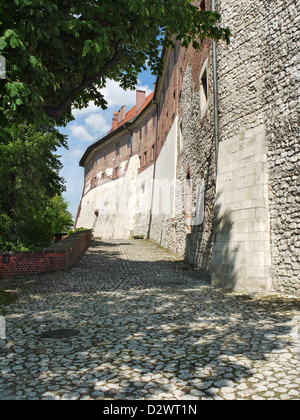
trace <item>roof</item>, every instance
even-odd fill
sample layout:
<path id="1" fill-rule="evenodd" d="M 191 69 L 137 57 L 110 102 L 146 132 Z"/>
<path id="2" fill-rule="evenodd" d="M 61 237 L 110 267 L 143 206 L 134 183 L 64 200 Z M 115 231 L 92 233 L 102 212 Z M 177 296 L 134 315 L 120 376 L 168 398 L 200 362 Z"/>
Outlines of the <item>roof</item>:
<path id="1" fill-rule="evenodd" d="M 117 124 L 116 128 L 115 129 L 111 129 L 105 136 L 92 143 L 86 150 L 79 162 L 79 166 L 84 166 L 84 163 L 86 159 L 94 147 L 109 139 L 110 135 L 117 134 L 118 131 L 121 131 L 126 123 L 133 122 L 140 115 L 141 115 L 144 110 L 149 106 L 152 101 L 154 96 L 154 92 L 153 92 L 147 96 L 145 101 L 137 113 L 137 109 L 136 105 L 131 108 L 126 114 L 125 118 Z"/>
<path id="2" fill-rule="evenodd" d="M 131 108 L 126 114 L 125 118 L 121 121 L 118 124 L 115 129 L 115 130 L 112 130 L 108 133 L 112 133 L 114 131 L 121 126 L 122 126 L 127 122 L 133 118 L 139 115 L 147 106 L 151 101 L 153 99 L 154 93 L 153 91 L 152 93 L 147 96 L 145 101 L 143 105 L 141 107 L 137 113 L 137 107 L 136 105 Z"/>

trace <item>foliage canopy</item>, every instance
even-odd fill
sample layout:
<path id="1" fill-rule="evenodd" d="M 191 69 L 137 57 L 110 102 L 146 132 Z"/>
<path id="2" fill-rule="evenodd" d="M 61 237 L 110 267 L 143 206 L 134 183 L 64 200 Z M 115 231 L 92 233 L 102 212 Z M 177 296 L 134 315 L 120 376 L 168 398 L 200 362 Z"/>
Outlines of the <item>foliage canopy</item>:
<path id="1" fill-rule="evenodd" d="M 86 106 L 90 100 L 105 110 L 106 102 L 99 90 L 104 87 L 107 77 L 119 82 L 123 88 L 134 88 L 139 73 L 147 64 L 155 75 L 160 74 L 162 67 L 161 48 L 172 45 L 171 37 L 174 33 L 186 48 L 191 42 L 195 48 L 200 48 L 202 38 L 209 38 L 229 42 L 230 30 L 220 26 L 221 19 L 219 13 L 200 10 L 199 3 L 188 0 L 24 0 L 0 0 L 1 17 L 0 22 L 0 52 L 6 60 L 6 80 L 0 80 L 0 118 L 2 122 L 16 120 L 40 124 L 52 118 L 58 124 L 65 124 L 72 119 L 71 106 L 80 109 Z"/>
<path id="2" fill-rule="evenodd" d="M 65 137 L 53 129 L 49 128 L 38 131 L 33 125 L 14 125 L 10 128 L 5 128 L 7 142 L 0 144 L 0 251 L 32 250 L 48 246 L 52 241 L 54 233 L 69 229 L 72 225 L 72 218 L 67 209 L 67 204 L 61 196 L 64 186 L 64 182 L 58 174 L 62 166 L 55 152 L 59 146 L 66 146 Z"/>

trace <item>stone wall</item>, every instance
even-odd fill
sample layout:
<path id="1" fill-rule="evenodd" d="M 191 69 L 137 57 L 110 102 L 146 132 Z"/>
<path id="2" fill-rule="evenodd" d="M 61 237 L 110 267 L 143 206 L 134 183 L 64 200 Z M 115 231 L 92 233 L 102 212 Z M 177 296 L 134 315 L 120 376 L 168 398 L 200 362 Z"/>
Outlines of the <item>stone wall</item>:
<path id="1" fill-rule="evenodd" d="M 299 25 L 300 3 L 293 0 L 217 0 L 216 5 L 222 16 L 222 25 L 231 27 L 232 35 L 231 44 L 217 43 L 218 104 L 219 118 L 219 151 L 217 163 L 214 133 L 213 64 L 211 42 L 203 41 L 201 52 L 192 48 L 184 49 L 177 42 L 175 50 L 164 51 L 165 64 L 163 74 L 157 81 L 153 101 L 129 127 L 104 140 L 109 154 L 108 161 L 97 170 L 105 169 L 108 183 L 97 183 L 97 173 L 88 172 L 77 226 L 92 227 L 97 235 L 104 237 L 125 238 L 133 234 L 147 236 L 151 226 L 150 237 L 163 246 L 182 256 L 190 263 L 212 274 L 212 283 L 249 291 L 275 290 L 299 293 L 300 280 L 299 143 L 299 82 L 300 78 Z M 116 203 L 120 210 L 120 191 L 126 191 L 125 197 L 130 203 L 126 216 L 117 213 L 102 218 L 98 217 L 108 202 Z M 125 170 L 116 178 L 108 174 L 116 163 L 116 159 Z M 161 182 L 168 183 L 168 192 L 164 195 L 155 187 Z M 131 158 L 125 143 L 130 131 L 132 138 Z M 115 157 L 115 143 L 120 141 L 121 156 Z M 94 150 L 87 158 L 86 165 L 95 159 Z M 151 192 L 153 188 L 153 207 L 150 213 Z M 211 2 L 207 0 L 204 5 L 210 10 Z M 148 203 L 141 210 L 141 202 Z M 168 201 L 168 212 L 163 208 Z M 154 170 L 156 183 L 152 184 Z"/>
<path id="2" fill-rule="evenodd" d="M 213 132 L 214 122 L 213 99 L 213 84 L 211 60 L 211 42 L 205 41 L 202 47 L 202 51 L 196 52 L 189 48 L 181 58 L 182 76 L 182 88 L 179 107 L 179 119 L 180 123 L 178 141 L 178 147 L 177 178 L 184 187 L 180 193 L 178 200 L 185 201 L 185 207 L 179 216 L 178 214 L 176 223 L 177 245 L 177 253 L 185 257 L 187 261 L 205 271 L 210 273 L 212 254 L 212 232 L 214 213 L 215 181 L 215 149 Z M 207 98 L 203 97 L 201 81 L 206 71 Z M 187 189 L 190 182 L 191 205 L 189 210 Z M 203 195 L 199 194 L 199 184 L 203 185 Z M 198 213 L 201 206 L 203 207 L 201 214 Z"/>
<path id="3" fill-rule="evenodd" d="M 264 125 L 248 130 L 221 142 L 219 149 L 219 159 L 215 208 L 215 222 L 214 226 L 215 236 L 212 271 L 212 283 L 216 285 L 225 285 L 250 292 L 271 290 L 271 284 L 270 229 L 267 160 Z"/>
<path id="4" fill-rule="evenodd" d="M 262 9 L 261 26 L 268 20 L 269 34 L 262 30 L 262 40 L 264 53 L 262 63 L 262 68 L 264 76 L 264 87 L 262 95 L 265 106 L 265 121 L 268 152 L 270 213 L 271 227 L 271 245 L 273 286 L 275 290 L 296 293 L 300 293 L 300 134 L 299 129 L 300 101 L 300 47 L 299 43 L 300 23 L 300 1 L 287 0 L 289 1 L 276 0 L 271 2 L 261 1 Z"/>
<path id="5" fill-rule="evenodd" d="M 238 1 L 220 0 L 216 4 L 223 17 L 223 24 L 230 26 L 232 33 L 231 45 L 218 44 L 219 111 L 220 115 L 220 152 L 219 168 L 226 161 L 226 149 L 229 153 L 240 154 L 239 159 L 229 155 L 228 165 L 236 165 L 241 171 L 245 170 L 244 159 L 253 160 L 249 167 L 248 179 L 234 178 L 236 173 L 232 172 L 233 178 L 227 183 L 228 195 L 239 194 L 240 188 L 244 188 L 245 194 L 257 194 L 255 208 L 245 201 L 241 209 L 241 197 L 237 196 L 229 203 L 227 199 L 217 201 L 216 213 L 226 214 L 232 224 L 237 209 L 252 220 L 259 229 L 256 233 L 248 230 L 253 224 L 242 219 L 240 224 L 246 228 L 241 239 L 248 250 L 256 253 L 257 259 L 248 261 L 248 272 L 252 271 L 255 277 L 263 279 L 257 272 L 264 273 L 264 285 L 258 280 L 261 288 L 269 289 L 271 276 L 273 289 L 282 291 L 299 292 L 300 281 L 299 260 L 299 145 L 299 28 L 300 3 L 292 0 L 259 1 L 255 2 L 247 0 Z M 222 230 L 216 238 L 215 255 L 215 272 L 220 269 L 220 252 L 224 246 Z M 223 269 L 229 273 L 236 258 L 233 246 L 224 253 L 227 263 L 222 260 Z M 225 177 L 231 177 L 230 168 L 225 168 L 218 177 L 217 193 L 225 186 Z M 251 147 L 244 148 L 246 138 L 263 151 L 260 160 L 256 161 Z M 262 234 L 257 244 L 249 242 L 250 234 L 258 233 Z M 230 280 L 243 283 L 245 279 L 234 273 Z M 246 288 L 255 287 L 249 277 Z M 264 255 L 264 270 L 262 264 L 262 251 Z M 232 234 L 238 233 L 233 226 Z M 226 192 L 223 192 L 222 198 L 226 197 Z"/>

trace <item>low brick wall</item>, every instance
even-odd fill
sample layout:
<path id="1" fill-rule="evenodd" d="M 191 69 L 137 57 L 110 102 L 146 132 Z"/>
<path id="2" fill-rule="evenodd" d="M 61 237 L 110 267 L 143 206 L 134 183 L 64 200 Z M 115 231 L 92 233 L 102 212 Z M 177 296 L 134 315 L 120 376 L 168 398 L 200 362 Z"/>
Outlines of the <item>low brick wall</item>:
<path id="1" fill-rule="evenodd" d="M 67 270 L 71 268 L 86 250 L 92 241 L 92 230 L 85 230 L 76 232 L 70 236 L 54 244 L 48 248 L 42 251 L 32 252 L 22 252 L 9 255 L 9 262 L 5 262 L 5 258 L 6 254 L 0 254 L 0 277 L 8 277 L 26 275 L 36 274 Z"/>

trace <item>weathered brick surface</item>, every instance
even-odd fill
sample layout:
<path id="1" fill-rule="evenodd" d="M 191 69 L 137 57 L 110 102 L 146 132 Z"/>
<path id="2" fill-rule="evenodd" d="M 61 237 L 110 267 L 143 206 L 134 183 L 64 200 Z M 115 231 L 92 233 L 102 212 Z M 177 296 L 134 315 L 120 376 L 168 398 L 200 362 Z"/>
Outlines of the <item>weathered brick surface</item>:
<path id="1" fill-rule="evenodd" d="M 60 252 L 49 252 L 46 251 L 42 252 L 23 253 L 10 255 L 10 263 L 3 263 L 2 259 L 2 255 L 0 253 L 0 277 L 9 277 L 14 276 L 36 274 L 46 272 L 56 271 L 63 270 L 66 264 L 66 253 L 62 251 Z"/>
<path id="2" fill-rule="evenodd" d="M 9 263 L 2 262 L 4 254 L 0 254 L 0 277 L 4 277 L 21 276 L 66 270 L 72 267 L 77 260 L 87 248 L 91 242 L 92 238 L 92 231 L 86 231 L 84 232 L 77 232 L 77 234 L 73 234 L 73 237 L 58 242 L 44 251 L 34 252 L 23 252 L 9 255 Z"/>

